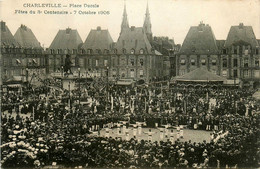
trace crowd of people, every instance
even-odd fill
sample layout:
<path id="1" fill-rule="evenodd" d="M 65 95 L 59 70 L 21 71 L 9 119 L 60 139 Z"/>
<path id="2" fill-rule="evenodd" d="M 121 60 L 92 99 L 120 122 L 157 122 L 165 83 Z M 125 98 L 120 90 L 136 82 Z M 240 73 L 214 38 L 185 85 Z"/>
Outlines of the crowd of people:
<path id="1" fill-rule="evenodd" d="M 68 167 L 75 167 L 79 166 L 88 167 L 184 167 L 223 167 L 227 166 L 249 167 L 258 167 L 259 147 L 258 135 L 259 113 L 259 106 L 252 96 L 255 90 L 233 89 L 222 87 L 216 89 L 210 88 L 165 88 L 148 85 L 130 87 L 111 85 L 101 88 L 90 85 L 81 84 L 81 89 L 76 88 L 69 90 L 55 88 L 44 85 L 36 88 L 28 85 L 23 91 L 32 91 L 26 93 L 26 98 L 24 92 L 14 92 L 10 91 L 2 94 L 2 115 L 1 132 L 2 150 L 1 162 L 2 166 L 9 167 L 29 166 L 40 167 L 48 165 L 60 165 Z M 91 126 L 98 126 L 99 130 L 109 123 L 116 123 L 123 120 L 130 122 L 128 123 L 144 122 L 150 127 L 155 127 L 156 122 L 159 127 L 169 123 L 173 126 L 184 125 L 191 129 L 208 130 L 213 131 L 213 139 L 209 142 L 195 143 L 191 142 L 182 142 L 178 140 L 174 142 L 153 142 L 146 140 L 139 141 L 133 138 L 129 141 L 115 138 L 89 136 Z"/>

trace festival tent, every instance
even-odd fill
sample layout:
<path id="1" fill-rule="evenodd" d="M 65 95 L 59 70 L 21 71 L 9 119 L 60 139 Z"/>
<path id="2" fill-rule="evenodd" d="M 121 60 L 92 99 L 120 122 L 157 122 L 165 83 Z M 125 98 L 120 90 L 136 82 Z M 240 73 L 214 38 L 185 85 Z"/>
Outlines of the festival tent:
<path id="1" fill-rule="evenodd" d="M 223 77 L 217 75 L 209 71 L 204 68 L 198 68 L 190 72 L 183 75 L 174 77 L 172 80 L 174 82 L 197 82 L 201 83 L 208 82 L 226 83 L 227 79 Z"/>

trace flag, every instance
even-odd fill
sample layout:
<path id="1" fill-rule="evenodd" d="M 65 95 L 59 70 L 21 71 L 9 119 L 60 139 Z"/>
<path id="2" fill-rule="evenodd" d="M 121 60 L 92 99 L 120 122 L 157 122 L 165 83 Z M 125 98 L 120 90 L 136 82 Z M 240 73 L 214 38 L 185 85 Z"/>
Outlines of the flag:
<path id="1" fill-rule="evenodd" d="M 111 110 L 113 110 L 114 100 L 112 94 L 111 97 Z"/>

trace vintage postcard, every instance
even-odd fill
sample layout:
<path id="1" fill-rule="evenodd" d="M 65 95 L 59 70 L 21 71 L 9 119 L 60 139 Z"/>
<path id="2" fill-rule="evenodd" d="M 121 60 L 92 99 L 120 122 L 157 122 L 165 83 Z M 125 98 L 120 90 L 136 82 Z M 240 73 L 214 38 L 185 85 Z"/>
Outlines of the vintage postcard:
<path id="1" fill-rule="evenodd" d="M 0 40 L 1 146 L 1 168 L 259 168 L 260 76 L 260 0 L 98 0 L 0 0 Z"/>

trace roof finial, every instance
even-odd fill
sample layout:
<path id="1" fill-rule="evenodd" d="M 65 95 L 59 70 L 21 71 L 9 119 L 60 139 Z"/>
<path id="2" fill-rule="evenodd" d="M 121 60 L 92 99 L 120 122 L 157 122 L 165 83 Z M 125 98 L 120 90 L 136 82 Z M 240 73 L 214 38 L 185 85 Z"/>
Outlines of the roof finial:
<path id="1" fill-rule="evenodd" d="M 124 0 L 124 6 L 123 19 L 121 25 L 121 33 L 124 28 L 129 28 L 129 25 L 127 17 L 126 6 L 126 1 Z"/>
<path id="2" fill-rule="evenodd" d="M 149 15 L 149 7 L 148 0 L 147 1 L 146 14 L 147 15 Z"/>

